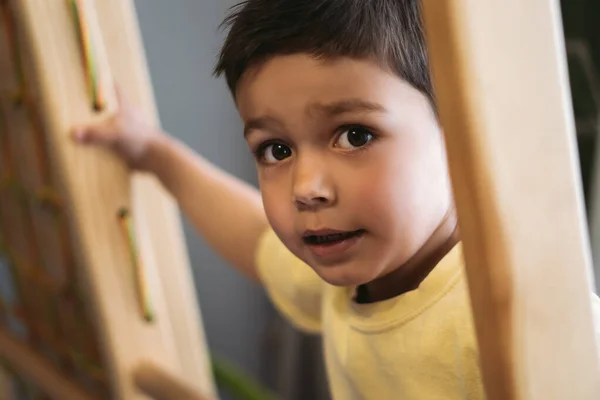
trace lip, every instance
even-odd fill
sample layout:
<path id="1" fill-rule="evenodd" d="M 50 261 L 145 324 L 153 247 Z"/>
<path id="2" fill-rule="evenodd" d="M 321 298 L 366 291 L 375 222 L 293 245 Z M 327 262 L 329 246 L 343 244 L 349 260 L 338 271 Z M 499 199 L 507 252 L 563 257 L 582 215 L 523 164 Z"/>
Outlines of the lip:
<path id="1" fill-rule="evenodd" d="M 321 236 L 337 234 L 352 232 L 353 231 L 335 230 L 336 229 L 322 228 L 324 229 L 312 230 L 308 230 L 304 231 L 303 236 L 303 237 L 310 236 Z"/>
<path id="2" fill-rule="evenodd" d="M 303 239 L 307 236 L 321 236 L 346 233 L 357 232 L 357 234 L 343 240 L 331 243 L 318 244 L 312 243 L 308 243 L 303 240 L 305 246 L 317 257 L 326 261 L 334 261 L 331 259 L 342 257 L 356 245 L 364 237 L 365 231 L 361 229 L 354 231 L 347 231 L 324 228 L 325 229 L 310 230 L 306 230 L 303 235 Z"/>

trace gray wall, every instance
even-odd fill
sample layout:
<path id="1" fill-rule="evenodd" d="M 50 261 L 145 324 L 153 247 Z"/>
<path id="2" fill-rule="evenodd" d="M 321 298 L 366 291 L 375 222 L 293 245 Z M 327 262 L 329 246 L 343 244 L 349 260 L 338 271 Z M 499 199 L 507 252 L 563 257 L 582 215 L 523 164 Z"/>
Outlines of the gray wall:
<path id="1" fill-rule="evenodd" d="M 223 80 L 212 78 L 211 72 L 223 35 L 218 32 L 218 26 L 229 6 L 234 4 L 236 0 L 137 0 L 136 4 L 150 71 L 163 127 L 214 163 L 244 180 L 255 183 L 255 168 L 243 138 L 241 123 Z M 267 327 L 273 311 L 260 288 L 244 279 L 207 246 L 186 221 L 186 236 L 209 344 L 212 350 L 233 360 L 255 377 L 265 380 L 262 369 L 265 364 Z M 202 200 L 198 198 L 198 205 L 202 207 Z"/>

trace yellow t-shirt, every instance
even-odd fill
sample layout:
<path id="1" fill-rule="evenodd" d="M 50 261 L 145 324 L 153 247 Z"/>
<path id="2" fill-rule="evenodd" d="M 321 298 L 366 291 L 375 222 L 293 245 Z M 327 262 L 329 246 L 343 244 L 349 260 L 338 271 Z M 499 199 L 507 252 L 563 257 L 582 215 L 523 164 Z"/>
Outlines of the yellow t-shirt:
<path id="1" fill-rule="evenodd" d="M 417 289 L 392 299 L 371 304 L 356 304 L 352 299 L 353 293 L 350 289 L 332 286 L 322 281 L 312 269 L 294 256 L 279 240 L 270 229 L 261 239 L 257 255 L 257 264 L 267 292 L 280 311 L 299 329 L 323 335 L 325 356 L 330 390 L 334 400 L 370 399 L 377 400 L 399 399 L 406 400 L 477 400 L 485 398 L 479 370 L 477 345 L 465 277 L 463 271 L 462 246 L 458 245 L 445 257 Z M 600 309 L 596 300 L 595 313 Z"/>

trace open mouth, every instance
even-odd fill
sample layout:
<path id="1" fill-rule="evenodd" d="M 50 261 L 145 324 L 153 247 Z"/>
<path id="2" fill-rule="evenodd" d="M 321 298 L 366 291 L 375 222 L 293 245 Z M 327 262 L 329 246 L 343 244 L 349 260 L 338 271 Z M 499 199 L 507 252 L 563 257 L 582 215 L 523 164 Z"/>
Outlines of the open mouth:
<path id="1" fill-rule="evenodd" d="M 364 229 L 359 229 L 361 230 L 342 232 L 317 232 L 305 234 L 303 237 L 304 242 L 308 245 L 315 246 L 323 246 L 334 245 L 350 239 L 358 237 L 365 233 Z"/>

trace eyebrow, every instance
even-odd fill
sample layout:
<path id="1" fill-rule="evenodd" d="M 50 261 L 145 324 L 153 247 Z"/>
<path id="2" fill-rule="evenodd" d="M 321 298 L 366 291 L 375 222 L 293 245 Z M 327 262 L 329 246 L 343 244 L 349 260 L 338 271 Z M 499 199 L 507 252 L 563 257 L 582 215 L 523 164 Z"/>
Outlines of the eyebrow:
<path id="1" fill-rule="evenodd" d="M 346 99 L 326 104 L 321 104 L 317 103 L 309 106 L 309 111 L 326 115 L 331 117 L 354 112 L 386 112 L 386 109 L 380 104 L 359 99 Z"/>
<path id="2" fill-rule="evenodd" d="M 318 113 L 329 117 L 333 117 L 348 113 L 365 112 L 369 113 L 376 112 L 383 113 L 387 111 L 383 106 L 377 103 L 367 101 L 359 99 L 346 99 L 325 104 L 316 103 L 308 106 L 309 113 Z M 283 124 L 275 118 L 268 116 L 253 118 L 247 121 L 244 126 L 244 137 L 247 137 L 253 130 L 278 130 L 282 128 Z"/>
<path id="3" fill-rule="evenodd" d="M 268 116 L 263 116 L 248 120 L 244 126 L 244 137 L 247 137 L 252 131 L 257 130 L 277 130 L 282 128 L 282 123 L 278 120 L 272 117 Z"/>

